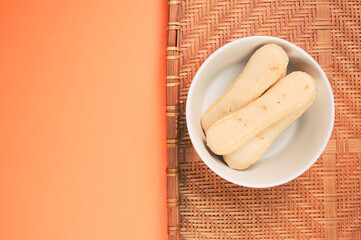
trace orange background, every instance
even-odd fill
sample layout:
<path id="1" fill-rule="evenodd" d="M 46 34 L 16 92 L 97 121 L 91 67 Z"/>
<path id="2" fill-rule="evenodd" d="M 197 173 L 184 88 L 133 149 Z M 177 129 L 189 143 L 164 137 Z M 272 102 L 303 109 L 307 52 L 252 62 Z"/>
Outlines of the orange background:
<path id="1" fill-rule="evenodd" d="M 166 183 L 165 170 L 166 166 L 165 125 L 165 65 L 167 1 L 163 0 L 119 0 L 65 0 L 59 1 L 37 0 L 14 1 L 0 0 L 0 239 L 35 239 L 39 240 L 74 239 L 166 239 Z"/>

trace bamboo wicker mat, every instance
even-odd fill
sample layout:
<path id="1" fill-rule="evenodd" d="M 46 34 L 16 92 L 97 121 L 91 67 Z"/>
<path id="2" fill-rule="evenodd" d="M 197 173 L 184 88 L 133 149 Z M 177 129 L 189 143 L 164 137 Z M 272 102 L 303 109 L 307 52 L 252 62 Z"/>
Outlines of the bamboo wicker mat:
<path id="1" fill-rule="evenodd" d="M 283 1 L 277 0 L 245 1 L 195 0 L 180 1 L 172 0 L 169 3 L 169 14 L 167 60 L 167 98 L 168 194 L 168 222 L 169 239 L 361 239 L 361 60 L 361 1 L 317 1 L 301 0 Z M 185 105 L 188 89 L 195 73 L 206 58 L 219 47 L 233 40 L 251 35 L 265 35 L 279 37 L 294 43 L 307 51 L 321 66 L 329 78 L 335 97 L 335 125 L 329 144 L 320 158 L 308 171 L 296 179 L 281 186 L 265 189 L 252 189 L 238 186 L 224 180 L 211 171 L 197 155 L 191 144 L 186 128 L 185 115 Z"/>

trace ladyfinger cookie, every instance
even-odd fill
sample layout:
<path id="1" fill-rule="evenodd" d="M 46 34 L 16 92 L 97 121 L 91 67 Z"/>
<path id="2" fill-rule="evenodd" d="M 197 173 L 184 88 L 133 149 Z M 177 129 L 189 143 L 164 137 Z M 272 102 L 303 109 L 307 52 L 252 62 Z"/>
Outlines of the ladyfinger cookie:
<path id="1" fill-rule="evenodd" d="M 251 139 L 258 133 L 280 120 L 297 109 L 310 104 L 314 99 L 316 95 L 316 86 L 312 77 L 306 73 L 302 72 L 293 72 L 279 81 L 264 94 L 254 101 L 239 110 L 220 119 L 208 129 L 206 136 L 207 144 L 213 152 L 220 155 L 224 155 L 232 152 Z"/>
<path id="2" fill-rule="evenodd" d="M 243 170 L 247 168 L 254 163 L 258 161 L 267 150 L 277 136 L 290 124 L 304 113 L 313 102 L 313 101 L 307 104 L 302 106 L 279 121 L 275 123 L 258 134 L 249 141 L 242 145 L 236 150 L 230 153 L 223 156 L 224 160 L 230 168 L 238 170 Z"/>
<path id="3" fill-rule="evenodd" d="M 285 51 L 280 47 L 274 44 L 267 44 L 258 49 L 252 56 L 241 73 L 233 83 L 219 99 L 210 106 L 201 119 L 202 126 L 205 132 L 217 121 L 221 118 L 239 109 L 257 98 L 272 85 L 278 80 L 285 75 L 289 59 Z"/>

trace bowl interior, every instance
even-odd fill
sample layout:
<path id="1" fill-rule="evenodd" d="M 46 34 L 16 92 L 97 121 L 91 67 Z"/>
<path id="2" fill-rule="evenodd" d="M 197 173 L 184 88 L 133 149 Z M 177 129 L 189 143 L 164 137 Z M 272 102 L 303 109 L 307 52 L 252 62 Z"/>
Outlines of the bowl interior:
<path id="1" fill-rule="evenodd" d="M 198 71 L 189 90 L 186 110 L 188 131 L 195 149 L 204 162 L 216 173 L 227 180 L 242 186 L 255 187 L 267 187 L 279 185 L 294 179 L 308 169 L 319 157 L 326 145 L 332 131 L 334 115 L 334 107 L 332 91 L 327 78 L 317 63 L 303 50 L 288 42 L 277 38 L 267 37 L 250 37 L 237 40 L 224 46 L 211 55 L 204 63 Z M 297 70 L 307 72 L 315 79 L 317 87 L 317 96 L 315 101 L 312 105 L 303 115 L 284 130 L 276 139 L 260 160 L 249 168 L 242 171 L 233 170 L 226 166 L 222 159 L 211 153 L 206 146 L 206 140 L 200 124 L 201 118 L 210 105 L 219 98 L 240 73 L 255 50 L 267 43 L 276 43 L 286 51 L 289 57 L 288 73 Z"/>

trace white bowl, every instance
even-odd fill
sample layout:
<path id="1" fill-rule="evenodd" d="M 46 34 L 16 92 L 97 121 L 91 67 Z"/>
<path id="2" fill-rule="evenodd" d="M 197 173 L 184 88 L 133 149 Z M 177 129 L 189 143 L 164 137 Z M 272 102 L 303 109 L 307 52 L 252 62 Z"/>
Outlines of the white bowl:
<path id="1" fill-rule="evenodd" d="M 195 149 L 200 157 L 210 169 L 223 178 L 238 185 L 256 188 L 272 187 L 283 184 L 294 179 L 306 171 L 316 161 L 323 151 L 328 141 L 332 131 L 334 119 L 334 101 L 331 87 L 324 72 L 314 59 L 303 50 L 290 42 L 278 38 L 262 36 L 254 36 L 240 39 L 225 45 L 213 53 L 202 65 L 195 76 L 189 89 L 186 108 L 186 117 L 189 134 Z M 248 169 L 240 171 L 229 168 L 222 159 L 210 152 L 206 146 L 206 138 L 201 126 L 201 117 L 211 104 L 220 97 L 240 73 L 254 51 L 268 43 L 274 43 L 282 47 L 289 56 L 288 72 L 299 70 L 306 72 L 315 79 L 317 87 L 317 97 L 313 104 L 303 115 L 284 130 L 276 139 L 262 158 Z"/>

